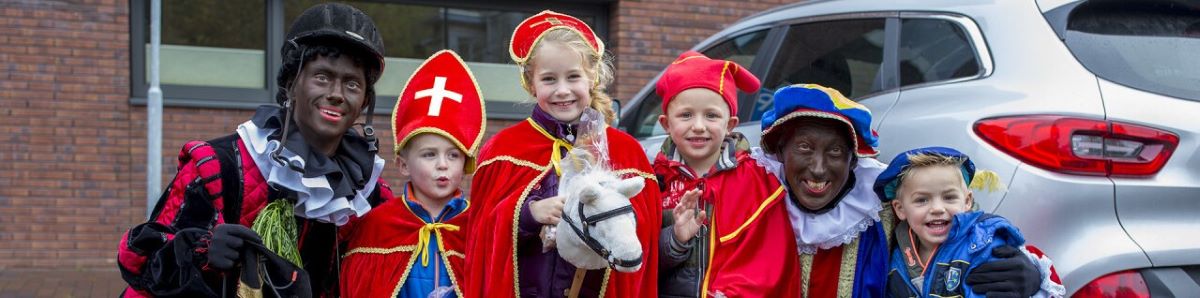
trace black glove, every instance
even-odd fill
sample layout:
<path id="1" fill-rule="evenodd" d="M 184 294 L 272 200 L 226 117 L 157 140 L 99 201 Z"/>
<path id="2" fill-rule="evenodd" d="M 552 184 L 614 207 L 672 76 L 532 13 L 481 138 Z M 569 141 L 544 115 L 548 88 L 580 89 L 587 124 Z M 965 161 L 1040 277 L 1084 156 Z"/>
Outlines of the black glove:
<path id="1" fill-rule="evenodd" d="M 212 236 L 208 251 L 208 264 L 212 267 L 219 270 L 228 270 L 234 267 L 239 261 L 241 257 L 243 249 L 247 241 L 261 242 L 261 237 L 255 232 L 246 226 L 235 224 L 222 224 L 215 227 L 212 232 Z"/>
<path id="2" fill-rule="evenodd" d="M 151 221 L 134 227 L 128 232 L 127 246 L 130 250 L 140 255 L 147 255 L 155 253 L 167 244 L 167 233 L 172 232 L 171 229 L 157 222 Z"/>
<path id="3" fill-rule="evenodd" d="M 240 277 L 240 281 L 251 289 L 261 289 L 265 297 L 290 297 L 301 298 L 312 297 L 312 282 L 306 271 L 302 268 L 273 253 L 260 242 L 247 241 L 245 245 L 243 260 Z M 271 289 L 271 294 L 264 290 Z"/>
<path id="4" fill-rule="evenodd" d="M 1027 256 L 1015 247 L 1006 245 L 992 249 L 992 255 L 999 259 L 979 265 L 969 273 L 965 282 L 972 287 L 972 291 L 977 294 L 984 294 L 988 297 L 1031 297 L 1039 291 L 1042 280 L 1041 276 L 1037 268 Z"/>

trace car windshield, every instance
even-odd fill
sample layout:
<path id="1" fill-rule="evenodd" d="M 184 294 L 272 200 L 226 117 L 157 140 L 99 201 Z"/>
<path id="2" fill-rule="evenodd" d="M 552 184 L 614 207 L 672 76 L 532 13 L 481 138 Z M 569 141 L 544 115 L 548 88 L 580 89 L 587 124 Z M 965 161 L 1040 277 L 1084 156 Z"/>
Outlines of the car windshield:
<path id="1" fill-rule="evenodd" d="M 1170 1 L 1098 2 L 1092 1 L 1081 5 L 1071 12 L 1063 38 L 1067 46 L 1082 64 L 1099 77 L 1120 84 L 1146 91 L 1191 100 L 1200 100 L 1200 60 L 1197 55 L 1200 51 L 1200 6 L 1193 2 L 1189 4 L 1174 3 Z"/>

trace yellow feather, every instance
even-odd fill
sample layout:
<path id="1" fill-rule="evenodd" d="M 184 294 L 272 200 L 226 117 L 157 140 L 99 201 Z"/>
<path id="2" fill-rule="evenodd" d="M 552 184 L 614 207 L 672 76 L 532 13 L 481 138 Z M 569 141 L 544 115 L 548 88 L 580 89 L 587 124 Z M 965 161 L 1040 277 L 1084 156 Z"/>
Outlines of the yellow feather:
<path id="1" fill-rule="evenodd" d="M 999 175 L 996 172 L 988 170 L 978 170 L 976 173 L 969 186 L 971 189 L 980 190 L 985 190 L 989 192 L 997 191 L 1005 187 L 1000 181 Z"/>

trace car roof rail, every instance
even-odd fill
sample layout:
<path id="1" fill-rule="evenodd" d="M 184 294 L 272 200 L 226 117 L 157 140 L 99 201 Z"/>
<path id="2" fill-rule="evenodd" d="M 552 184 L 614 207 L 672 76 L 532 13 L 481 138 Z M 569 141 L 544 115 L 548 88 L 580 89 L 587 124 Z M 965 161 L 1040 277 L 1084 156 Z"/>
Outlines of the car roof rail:
<path id="1" fill-rule="evenodd" d="M 756 13 L 750 15 L 740 19 L 736 22 L 739 22 L 757 17 L 763 15 L 791 9 L 795 7 L 800 7 L 820 3 L 827 2 L 831 2 L 835 0 L 810 0 L 808 1 L 801 1 L 793 3 L 786 4 L 775 7 Z"/>

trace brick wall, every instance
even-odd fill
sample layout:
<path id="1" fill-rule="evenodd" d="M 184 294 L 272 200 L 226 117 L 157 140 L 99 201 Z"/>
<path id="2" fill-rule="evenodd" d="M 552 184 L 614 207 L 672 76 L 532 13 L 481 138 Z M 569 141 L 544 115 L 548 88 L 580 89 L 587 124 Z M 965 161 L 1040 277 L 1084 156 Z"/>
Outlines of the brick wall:
<path id="1" fill-rule="evenodd" d="M 639 1 L 618 1 L 612 13 L 612 27 L 610 31 L 610 38 L 615 47 L 612 51 L 616 58 L 616 86 L 612 95 L 626 103 L 652 79 L 680 54 L 720 30 L 746 16 L 784 4 L 798 1 L 778 0 L 725 1 L 719 0 L 643 0 Z"/>
<path id="2" fill-rule="evenodd" d="M 145 220 L 145 107 L 129 105 L 129 6 L 126 0 L 92 0 L 88 1 L 3 1 L 0 5 L 0 140 L 0 270 L 23 268 L 63 269 L 86 268 L 114 269 L 116 245 L 123 230 Z M 617 58 L 617 83 L 613 96 L 627 100 L 682 51 L 742 17 L 778 5 L 778 1 L 682 1 L 652 0 L 614 4 L 610 43 Z M 192 139 L 208 139 L 227 134 L 251 115 L 253 111 L 167 107 L 163 116 L 163 186 L 175 173 L 175 157 L 182 143 Z M 390 160 L 392 143 L 390 124 L 378 123 L 382 143 L 380 155 Z M 516 122 L 492 120 L 488 124 L 488 136 Z M 394 185 L 404 182 L 396 170 L 389 168 L 383 177 Z M 387 122 L 387 115 L 379 115 L 376 122 Z"/>
<path id="3" fill-rule="evenodd" d="M 131 150 L 132 140 L 128 94 L 129 83 L 128 6 L 125 1 L 101 1 L 6 1 L 0 5 L 0 108 L 0 210 L 0 268 L 43 267 L 65 268 L 111 266 L 113 241 L 132 215 L 143 212 L 132 207 L 130 198 L 136 196 L 129 182 L 145 176 L 133 173 Z"/>

